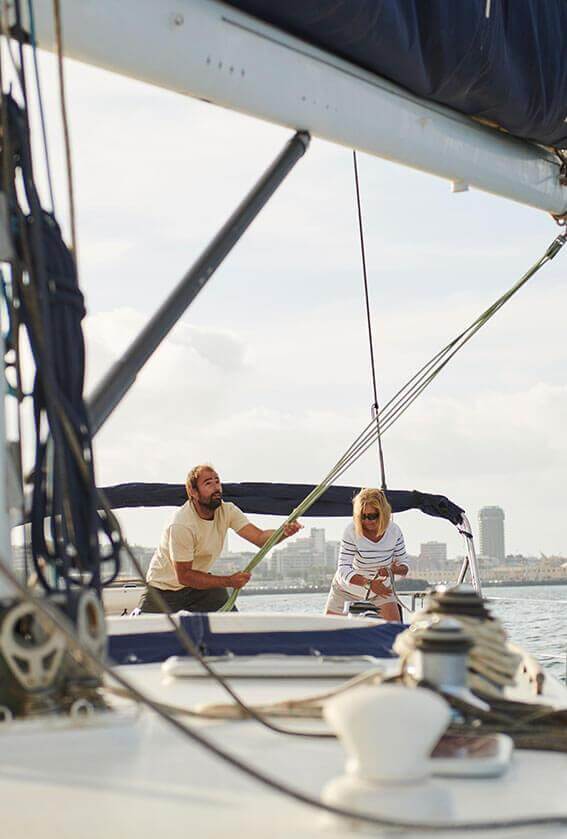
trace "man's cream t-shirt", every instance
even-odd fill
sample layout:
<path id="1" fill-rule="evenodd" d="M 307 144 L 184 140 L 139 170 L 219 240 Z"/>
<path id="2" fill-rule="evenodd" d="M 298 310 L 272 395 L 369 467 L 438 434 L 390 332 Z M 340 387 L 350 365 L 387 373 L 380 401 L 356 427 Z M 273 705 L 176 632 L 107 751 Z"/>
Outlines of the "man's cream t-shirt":
<path id="1" fill-rule="evenodd" d="M 222 551 L 227 531 L 230 528 L 237 532 L 249 523 L 247 517 L 233 504 L 223 502 L 214 512 L 214 519 L 209 521 L 201 518 L 194 509 L 193 503 L 189 500 L 176 512 L 171 522 L 162 533 L 160 543 L 151 560 L 146 579 L 149 584 L 163 590 L 176 591 L 185 587 L 179 583 L 175 570 L 175 562 L 193 562 L 192 569 L 207 573 Z"/>

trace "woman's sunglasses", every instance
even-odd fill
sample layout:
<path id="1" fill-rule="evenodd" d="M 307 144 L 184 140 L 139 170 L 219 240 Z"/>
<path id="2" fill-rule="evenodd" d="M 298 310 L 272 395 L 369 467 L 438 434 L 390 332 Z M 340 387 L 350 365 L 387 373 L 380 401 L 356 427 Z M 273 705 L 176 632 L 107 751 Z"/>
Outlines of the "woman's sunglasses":
<path id="1" fill-rule="evenodd" d="M 379 513 L 373 513 L 369 514 L 361 514 L 361 520 L 376 521 L 379 517 Z"/>

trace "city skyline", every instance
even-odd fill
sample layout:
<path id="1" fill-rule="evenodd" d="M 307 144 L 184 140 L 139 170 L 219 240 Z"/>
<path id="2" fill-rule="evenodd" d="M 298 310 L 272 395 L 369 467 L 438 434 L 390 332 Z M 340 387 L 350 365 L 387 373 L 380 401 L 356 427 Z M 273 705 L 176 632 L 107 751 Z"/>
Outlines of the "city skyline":
<path id="1" fill-rule="evenodd" d="M 274 555 L 278 556 L 283 552 L 287 554 L 292 553 L 299 546 L 297 550 L 301 553 L 310 542 L 310 550 L 315 543 L 315 554 L 324 552 L 331 546 L 335 549 L 334 560 L 338 557 L 340 538 L 327 538 L 327 528 L 308 523 L 292 540 L 283 542 L 272 549 L 265 562 L 274 561 Z M 437 540 L 429 540 L 420 543 L 419 551 L 412 551 L 406 548 L 408 555 L 412 560 L 438 562 L 461 560 L 465 552 L 448 553 L 448 542 Z M 478 535 L 473 534 L 478 556 L 484 559 L 503 560 L 507 558 L 514 559 L 521 557 L 527 559 L 536 559 L 547 556 L 541 552 L 534 553 L 519 551 L 512 553 L 484 551 L 482 534 L 479 529 Z M 240 539 L 237 546 L 228 537 L 235 534 L 228 532 L 221 558 L 229 556 L 253 556 L 256 552 L 251 544 Z M 477 514 L 477 522 L 484 511 L 497 512 L 496 520 L 502 527 L 506 512 L 500 507 L 494 505 L 482 507 Z M 135 548 L 153 553 L 154 547 L 134 544 Z M 504 546 L 505 532 L 499 532 L 496 538 Z M 490 531 L 485 545 L 492 544 L 489 540 L 495 536 Z M 563 557 L 562 553 L 549 554 L 553 557 Z M 321 546 L 317 550 L 317 543 Z"/>
<path id="2" fill-rule="evenodd" d="M 340 544 L 340 540 L 328 539 L 325 527 L 310 527 L 293 539 L 287 540 L 276 546 L 253 573 L 254 585 L 274 584 L 280 586 L 310 585 L 324 586 L 329 584 L 336 570 Z M 496 579 L 518 583 L 524 580 L 543 580 L 563 582 L 567 579 L 567 562 L 564 556 L 509 554 L 502 558 L 479 555 L 481 575 L 485 582 Z M 421 543 L 419 554 L 408 553 L 410 568 L 408 577 L 424 583 L 424 579 L 430 582 L 451 582 L 456 580 L 464 558 L 461 554 L 450 556 L 447 551 L 447 543 L 434 540 Z M 252 545 L 243 542 L 244 550 L 232 551 L 227 541 L 221 555 L 215 562 L 213 573 L 230 574 L 243 569 L 256 553 Z M 26 579 L 32 569 L 29 557 L 22 546 L 15 546 L 14 551 L 14 570 Z M 146 572 L 155 548 L 133 544 L 132 548 L 142 568 Z M 136 568 L 130 559 L 123 555 L 120 579 L 138 580 Z M 500 514 L 497 519 L 503 520 L 504 512 L 499 508 L 487 508 Z"/>
<path id="3" fill-rule="evenodd" d="M 336 570 L 340 544 L 338 540 L 327 540 L 325 528 L 312 527 L 297 538 L 285 541 L 275 548 L 254 571 L 252 586 L 324 586 L 329 585 Z M 502 559 L 479 556 L 481 575 L 485 582 L 498 579 L 517 583 L 530 580 L 556 580 L 563 583 L 567 578 L 567 563 L 564 557 L 509 555 Z M 409 554 L 409 578 L 415 579 L 417 584 L 423 586 L 426 582 L 454 582 L 458 578 L 464 557 L 460 555 L 447 557 L 447 543 L 434 541 L 421 543 L 419 556 Z M 228 575 L 244 568 L 256 553 L 249 544 L 247 550 L 233 552 L 225 544 L 225 549 L 215 563 L 214 572 Z M 152 549 L 133 546 L 143 567 L 147 568 L 153 553 Z M 122 576 L 128 576 L 128 566 L 123 569 Z"/>

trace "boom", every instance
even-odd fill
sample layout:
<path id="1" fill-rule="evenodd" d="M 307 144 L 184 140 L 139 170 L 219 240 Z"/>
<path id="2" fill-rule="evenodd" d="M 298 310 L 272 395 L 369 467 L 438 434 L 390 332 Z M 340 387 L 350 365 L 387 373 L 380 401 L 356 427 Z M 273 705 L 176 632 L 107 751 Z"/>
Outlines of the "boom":
<path id="1" fill-rule="evenodd" d="M 567 188 L 560 183 L 558 162 L 549 150 L 514 138 L 436 104 L 422 100 L 391 83 L 215 0 L 61 0 L 66 56 L 187 95 L 192 96 L 293 129 L 307 130 L 314 136 L 355 149 L 559 215 L 567 213 Z M 55 49 L 52 0 L 35 0 L 36 34 L 39 46 L 49 50 Z"/>

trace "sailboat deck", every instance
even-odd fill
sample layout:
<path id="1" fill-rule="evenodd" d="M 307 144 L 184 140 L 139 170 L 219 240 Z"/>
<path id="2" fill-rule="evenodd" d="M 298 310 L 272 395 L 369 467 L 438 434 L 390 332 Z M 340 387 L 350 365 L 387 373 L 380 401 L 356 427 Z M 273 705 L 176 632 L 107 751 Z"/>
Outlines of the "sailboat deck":
<path id="1" fill-rule="evenodd" d="M 118 711 L 111 725 L 79 725 L 62 730 L 48 721 L 14 725 L 3 730 L 0 776 L 3 804 L 3 837 L 40 836 L 68 839 L 132 835 L 142 839 L 181 832 L 206 838 L 228 834 L 264 837 L 314 837 L 333 830 L 336 835 L 352 835 L 352 826 L 333 823 L 315 810 L 266 789 L 190 741 L 146 709 L 136 714 L 131 711 Z M 566 812 L 564 791 L 567 783 L 567 756 L 556 753 L 515 751 L 509 771 L 502 778 L 431 778 L 422 789 L 435 804 L 436 818 L 450 820 L 501 819 Z M 342 773 L 345 760 L 342 746 L 336 740 L 284 736 L 267 730 L 253 721 L 210 720 L 190 718 L 186 721 L 223 749 L 297 789 L 318 797 L 326 783 Z M 208 678 L 165 678 L 160 663 L 119 667 L 119 672 L 156 700 L 192 708 L 206 703 L 227 701 L 226 693 Z M 231 684 L 245 701 L 252 703 L 311 695 L 340 684 L 340 679 L 232 679 Z M 317 720 L 278 720 L 280 726 L 313 730 L 326 725 Z M 399 789 L 391 789 L 391 814 L 412 819 L 411 807 L 400 808 Z M 553 678 L 548 680 L 549 690 L 565 701 L 567 693 Z M 567 831 L 546 830 L 545 835 L 567 835 Z M 413 795 L 411 784 L 402 795 Z M 541 835 L 532 828 L 530 836 Z M 377 748 L 381 739 L 376 731 Z"/>

